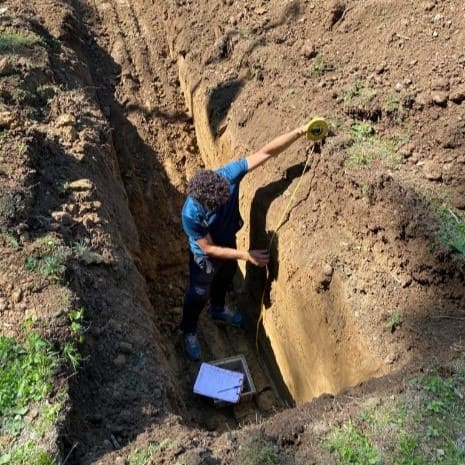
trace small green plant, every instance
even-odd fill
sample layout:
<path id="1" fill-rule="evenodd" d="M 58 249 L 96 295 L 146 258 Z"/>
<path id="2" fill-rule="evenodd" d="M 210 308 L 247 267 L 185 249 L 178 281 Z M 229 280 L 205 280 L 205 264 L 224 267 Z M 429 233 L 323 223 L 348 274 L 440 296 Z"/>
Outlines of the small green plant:
<path id="1" fill-rule="evenodd" d="M 385 327 L 389 329 L 392 333 L 401 325 L 402 321 L 401 315 L 397 312 L 394 312 L 390 314 L 390 315 L 387 322 L 385 323 Z"/>
<path id="2" fill-rule="evenodd" d="M 30 272 L 37 271 L 39 264 L 39 260 L 34 256 L 28 256 L 26 259 L 24 267 L 27 271 L 32 271 Z"/>
<path id="3" fill-rule="evenodd" d="M 23 141 L 19 142 L 18 143 L 16 146 L 16 151 L 18 155 L 24 155 L 27 151 L 27 144 Z"/>
<path id="4" fill-rule="evenodd" d="M 70 342 L 68 342 L 63 345 L 62 352 L 65 359 L 65 360 L 70 361 L 69 362 L 72 367 L 75 372 L 79 366 L 81 362 L 82 358 L 80 353 L 74 344 Z"/>
<path id="5" fill-rule="evenodd" d="M 63 181 L 57 184 L 59 185 L 57 187 L 58 195 L 63 198 L 64 197 L 69 193 L 70 189 L 70 185 L 69 181 Z"/>
<path id="6" fill-rule="evenodd" d="M 316 55 L 314 65 L 313 67 L 314 71 L 317 76 L 322 76 L 324 73 L 326 69 L 325 62 L 324 64 L 323 58 L 321 54 L 317 54 L 317 57 Z"/>
<path id="7" fill-rule="evenodd" d="M 19 248 L 20 245 L 18 241 L 11 233 L 6 232 L 2 233 L 2 234 L 4 238 L 11 247 L 16 249 Z"/>
<path id="8" fill-rule="evenodd" d="M 129 465 L 148 465 L 155 456 L 170 445 L 171 441 L 167 439 L 159 443 L 154 441 L 150 442 L 146 448 L 134 447 L 130 452 L 128 456 Z"/>
<path id="9" fill-rule="evenodd" d="M 439 209 L 439 216 L 441 223 L 439 234 L 440 241 L 458 254 L 465 261 L 465 218 L 460 217 L 451 210 L 443 207 Z"/>
<path id="10" fill-rule="evenodd" d="M 36 91 L 39 97 L 44 104 L 46 104 L 51 100 L 58 94 L 63 90 L 60 86 L 54 85 L 42 85 L 37 87 Z"/>
<path id="11" fill-rule="evenodd" d="M 352 105 L 355 106 L 365 106 L 376 98 L 377 94 L 376 90 L 375 90 L 365 83 L 360 80 L 355 80 L 349 88 L 344 89 L 343 94 L 343 104 L 346 106 Z"/>
<path id="12" fill-rule="evenodd" d="M 400 106 L 400 101 L 399 97 L 395 94 L 394 93 L 390 93 L 387 97 L 385 106 L 384 107 L 384 111 L 388 114 L 393 114 L 398 112 L 401 107 Z"/>
<path id="13" fill-rule="evenodd" d="M 81 353 L 78 349 L 77 345 L 83 343 L 85 339 L 84 332 L 85 332 L 84 321 L 84 315 L 85 309 L 82 307 L 78 309 L 72 310 L 68 313 L 68 317 L 70 324 L 70 328 L 72 336 L 72 340 L 65 343 L 62 348 L 63 357 L 70 363 L 74 371 L 76 371 L 80 364 L 82 359 Z"/>
<path id="14" fill-rule="evenodd" d="M 374 130 L 373 126 L 369 123 L 365 122 L 354 122 L 351 126 L 351 134 L 353 139 L 358 140 L 363 140 L 369 138 L 374 135 Z"/>
<path id="15" fill-rule="evenodd" d="M 41 250 L 51 252 L 57 251 L 58 245 L 56 241 L 53 236 L 49 235 L 47 235 L 37 241 L 37 244 Z"/>
<path id="16" fill-rule="evenodd" d="M 61 248 L 60 247 L 52 236 L 48 235 L 40 239 L 35 242 L 35 252 L 27 258 L 25 264 L 25 269 L 28 271 L 34 271 L 39 273 L 46 278 L 56 279 L 60 279 L 65 272 L 66 268 L 63 262 L 65 255 L 65 249 Z"/>
<path id="17" fill-rule="evenodd" d="M 57 419 L 62 405 L 58 402 L 50 403 L 48 399 L 52 393 L 52 379 L 55 368 L 60 363 L 60 359 L 49 342 L 30 330 L 30 324 L 25 322 L 22 327 L 26 333 L 26 339 L 24 344 L 17 343 L 14 339 L 0 335 L 0 435 L 8 439 L 7 443 L 0 441 L 0 464 L 17 465 L 55 465 L 56 461 L 46 450 L 38 439 L 44 436 L 47 431 Z M 33 406 L 37 413 L 32 418 L 25 418 Z"/>
<path id="18" fill-rule="evenodd" d="M 438 399 L 433 399 L 426 405 L 426 409 L 431 412 L 438 413 L 442 412 L 444 408 L 444 403 L 442 400 Z"/>
<path id="19" fill-rule="evenodd" d="M 335 69 L 335 65 L 327 62 L 323 58 L 322 54 L 317 54 L 314 58 L 313 64 L 300 70 L 300 74 L 304 77 L 310 79 L 316 76 L 321 77 L 322 75 Z M 276 62 L 276 69 L 279 69 L 279 64 Z"/>
<path id="20" fill-rule="evenodd" d="M 394 455 L 394 463 L 401 465 L 428 465 L 422 456 L 421 458 L 419 447 L 419 441 L 417 437 L 412 434 L 402 433 L 400 440 Z"/>
<path id="21" fill-rule="evenodd" d="M 19 32 L 11 31 L 0 33 L 0 53 L 14 53 L 19 51 L 26 47 L 30 47 L 42 41 L 39 36 L 32 34 L 26 34 Z"/>
<path id="22" fill-rule="evenodd" d="M 276 465 L 278 462 L 278 456 L 276 447 L 271 443 L 262 438 L 254 436 L 250 436 L 245 442 L 240 451 L 241 464 L 246 465 Z"/>
<path id="23" fill-rule="evenodd" d="M 402 395 L 388 396 L 376 400 L 367 410 L 360 412 L 356 421 L 350 419 L 340 427 L 335 427 L 326 439 L 325 443 L 328 449 L 336 456 L 338 465 L 384 464 L 389 465 L 428 465 L 433 464 L 456 465 L 465 463 L 465 449 L 463 444 L 465 409 L 464 395 L 465 383 L 465 359 L 463 354 L 454 365 L 454 369 L 437 369 L 411 379 Z"/>
<path id="24" fill-rule="evenodd" d="M 375 154 L 373 136 L 374 130 L 370 123 L 363 122 L 356 122 L 351 125 L 351 136 L 352 138 L 348 150 L 349 157 L 346 161 L 346 166 L 367 166 L 373 159 Z"/>
<path id="25" fill-rule="evenodd" d="M 70 328 L 72 332 L 75 336 L 78 343 L 82 343 L 84 340 L 84 324 L 83 326 L 84 320 L 84 308 L 82 307 L 77 310 L 71 310 L 69 313 L 69 317 L 71 324 Z"/>
<path id="26" fill-rule="evenodd" d="M 12 91 L 11 96 L 12 99 L 16 105 L 25 105 L 28 101 L 30 98 L 30 93 L 23 89 L 18 87 L 17 87 Z"/>
<path id="27" fill-rule="evenodd" d="M 37 445 L 36 441 L 30 440 L 20 444 L 16 445 L 11 448 L 10 452 L 5 454 L 0 457 L 0 464 L 17 465 L 56 465 L 56 462 L 50 454 Z"/>
<path id="28" fill-rule="evenodd" d="M 86 252 L 89 248 L 85 240 L 82 239 L 76 242 L 75 242 L 72 248 L 76 255 L 80 256 Z"/>
<path id="29" fill-rule="evenodd" d="M 22 141 L 18 143 L 16 148 L 17 150 L 18 155 L 22 155 L 26 153 L 27 149 L 27 146 L 25 142 Z"/>
<path id="30" fill-rule="evenodd" d="M 60 258 L 55 255 L 47 255 L 42 258 L 39 265 L 38 270 L 41 275 L 45 277 L 60 278 L 62 274 L 63 274 L 65 270 L 65 266 L 61 262 Z"/>

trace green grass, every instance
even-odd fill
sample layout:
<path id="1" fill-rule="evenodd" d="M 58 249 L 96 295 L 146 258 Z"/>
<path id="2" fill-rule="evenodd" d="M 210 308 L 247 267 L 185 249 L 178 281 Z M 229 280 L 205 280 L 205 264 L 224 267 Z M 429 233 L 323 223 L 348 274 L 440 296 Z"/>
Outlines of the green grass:
<path id="1" fill-rule="evenodd" d="M 313 67 L 314 71 L 317 76 L 321 76 L 325 73 L 326 67 L 325 63 L 321 54 L 318 54 L 315 58 L 314 66 Z"/>
<path id="2" fill-rule="evenodd" d="M 13 339 L 0 336 L 0 358 L 2 369 L 0 373 L 0 412 L 4 418 L 19 411 L 23 411 L 30 401 L 40 401 L 50 393 L 51 389 L 50 379 L 53 369 L 58 363 L 57 355 L 53 351 L 51 345 L 36 334 L 31 332 L 27 339 L 25 347 L 18 345 Z"/>
<path id="3" fill-rule="evenodd" d="M 376 98 L 377 94 L 376 90 L 372 88 L 361 80 L 355 80 L 351 86 L 343 90 L 342 94 L 343 96 L 343 102 L 344 106 L 365 106 L 371 102 Z"/>
<path id="4" fill-rule="evenodd" d="M 29 440 L 12 448 L 10 452 L 6 453 L 0 457 L 0 465 L 6 464 L 11 465 L 55 465 L 56 462 L 52 456 L 42 448 L 38 447 L 36 442 L 33 440 Z"/>
<path id="5" fill-rule="evenodd" d="M 327 444 L 330 451 L 338 456 L 340 464 L 367 465 L 377 465 L 382 463 L 381 456 L 367 436 L 350 422 L 335 430 L 329 438 Z"/>
<path id="6" fill-rule="evenodd" d="M 0 464 L 17 465 L 56 465 L 56 460 L 44 446 L 52 435 L 61 415 L 64 401 L 67 395 L 65 391 L 53 392 L 53 378 L 56 368 L 64 362 L 64 355 L 55 351 L 50 343 L 31 330 L 34 323 L 34 319 L 28 319 L 23 323 L 22 328 L 26 334 L 25 342 L 21 344 L 14 339 L 0 335 L 0 437 L 4 438 L 0 443 Z"/>
<path id="7" fill-rule="evenodd" d="M 165 439 L 165 440 L 159 443 L 154 441 L 149 443 L 147 447 L 143 448 L 139 447 L 133 447 L 128 456 L 129 465 L 147 465 L 162 451 L 172 445 L 171 441 L 169 439 Z"/>
<path id="8" fill-rule="evenodd" d="M 63 274 L 65 270 L 65 266 L 61 262 L 61 258 L 55 255 L 47 255 L 41 258 L 41 262 L 39 265 L 38 270 L 41 275 L 45 277 L 50 277 L 59 278 Z"/>
<path id="9" fill-rule="evenodd" d="M 10 31 L 8 32 L 4 32 L 0 34 L 0 53 L 12 53 L 17 52 L 25 48 L 30 47 L 42 41 L 39 36 L 32 34 L 25 34 L 20 32 Z"/>
<path id="10" fill-rule="evenodd" d="M 452 211 L 453 210 L 441 207 L 438 211 L 440 222 L 439 238 L 441 243 L 445 245 L 459 255 L 462 260 L 465 260 L 465 219 Z"/>
<path id="11" fill-rule="evenodd" d="M 89 250 L 89 248 L 87 242 L 84 240 L 82 239 L 76 242 L 75 242 L 72 248 L 73 252 L 79 257 L 84 253 Z"/>
<path id="12" fill-rule="evenodd" d="M 70 328 L 72 336 L 72 340 L 65 343 L 62 348 L 62 352 L 65 359 L 67 359 L 75 372 L 79 366 L 82 359 L 81 354 L 78 348 L 78 345 L 83 343 L 85 339 L 84 332 L 84 309 L 82 306 L 80 309 L 72 310 L 68 313 L 68 317 L 70 324 Z"/>
<path id="13" fill-rule="evenodd" d="M 326 447 L 340 465 L 382 464 L 387 465 L 465 465 L 465 355 L 464 353 L 453 370 L 432 370 L 410 381 L 403 392 L 395 397 L 389 396 L 378 400 L 375 406 L 362 410 L 356 419 L 350 419 L 341 426 L 334 428 L 328 435 L 325 441 Z"/>
<path id="14" fill-rule="evenodd" d="M 390 329 L 391 332 L 394 332 L 396 328 L 397 328 L 401 325 L 402 321 L 401 315 L 397 312 L 394 312 L 390 314 L 390 315 L 387 322 L 385 323 L 385 327 L 389 329 Z"/>
<path id="15" fill-rule="evenodd" d="M 59 86 L 55 85 L 48 84 L 44 84 L 37 87 L 36 92 L 43 103 L 46 104 L 51 100 L 58 94 L 63 91 L 63 88 Z"/>
<path id="16" fill-rule="evenodd" d="M 20 244 L 13 234 L 6 232 L 4 232 L 2 233 L 3 237 L 10 247 L 17 249 L 20 247 Z"/>
<path id="17" fill-rule="evenodd" d="M 362 139 L 366 139 L 374 135 L 374 130 L 373 126 L 369 123 L 365 122 L 354 122 L 351 126 L 351 134 L 353 139 L 358 140 Z"/>
<path id="18" fill-rule="evenodd" d="M 65 256 L 65 249 L 58 244 L 53 237 L 47 236 L 38 240 L 35 244 L 35 249 L 33 253 L 26 258 L 24 268 L 28 271 L 37 272 L 46 278 L 57 280 L 61 279 L 66 269 L 65 265 L 63 263 Z"/>
<path id="19" fill-rule="evenodd" d="M 262 438 L 250 436 L 241 447 L 239 454 L 240 454 L 241 464 L 246 465 L 278 465 L 278 455 L 276 446 Z"/>
<path id="20" fill-rule="evenodd" d="M 26 153 L 27 151 L 27 144 L 23 141 L 22 141 L 18 143 L 16 148 L 17 150 L 18 155 L 22 155 Z"/>
<path id="21" fill-rule="evenodd" d="M 29 410 L 31 405 L 38 405 L 49 397 L 52 391 L 52 385 L 51 381 L 54 368 L 58 365 L 60 359 L 57 353 L 52 350 L 51 344 L 34 333 L 30 333 L 24 346 L 18 345 L 14 339 L 0 336 L 0 365 L 2 369 L 0 373 L 0 436 L 5 436 L 16 439 L 26 427 L 25 417 Z M 0 445 L 1 456 L 11 457 L 10 461 L 1 463 L 34 463 L 31 457 L 30 448 L 23 444 L 19 445 L 13 440 L 11 447 L 4 447 Z M 13 457 L 24 454 L 31 459 L 27 461 Z"/>
<path id="22" fill-rule="evenodd" d="M 396 149 L 398 142 L 398 138 L 385 138 L 376 136 L 373 126 L 370 123 L 357 121 L 352 124 L 350 129 L 351 135 L 351 139 L 347 151 L 348 156 L 345 161 L 345 166 L 349 168 L 354 167 L 365 167 L 371 164 L 375 160 L 380 160 L 382 163 L 391 168 L 397 165 L 400 161 L 401 157 L 397 153 Z"/>
<path id="23" fill-rule="evenodd" d="M 390 93 L 386 98 L 386 102 L 384 106 L 384 111 L 389 114 L 397 113 L 400 109 L 401 107 L 400 100 L 397 94 L 393 93 Z"/>

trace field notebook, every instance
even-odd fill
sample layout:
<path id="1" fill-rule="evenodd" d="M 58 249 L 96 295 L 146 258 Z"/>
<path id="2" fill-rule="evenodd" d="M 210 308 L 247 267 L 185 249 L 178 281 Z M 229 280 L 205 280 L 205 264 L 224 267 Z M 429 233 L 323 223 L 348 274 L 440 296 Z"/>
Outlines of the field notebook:
<path id="1" fill-rule="evenodd" d="M 201 364 L 193 389 L 194 393 L 215 399 L 233 403 L 238 403 L 243 388 L 244 378 L 244 373 L 228 370 L 205 362 Z"/>

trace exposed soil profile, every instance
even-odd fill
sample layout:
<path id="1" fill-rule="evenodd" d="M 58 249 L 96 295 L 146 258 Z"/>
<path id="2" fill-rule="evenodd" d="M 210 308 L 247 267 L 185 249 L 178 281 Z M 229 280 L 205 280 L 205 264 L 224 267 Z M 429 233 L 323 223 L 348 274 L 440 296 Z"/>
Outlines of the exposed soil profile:
<path id="1" fill-rule="evenodd" d="M 24 51 L 0 52 L 0 126 L 2 130 L 0 168 L 0 310 L 3 334 L 21 338 L 24 318 L 33 318 L 36 329 L 56 343 L 70 337 L 66 324 L 69 308 L 85 308 L 86 334 L 81 368 L 73 375 L 60 378 L 70 393 L 53 443 L 62 464 L 102 465 L 130 463 L 133 451 L 169 441 L 176 446 L 160 448 L 147 464 L 245 464 L 241 451 L 250 438 L 271 442 L 279 448 L 279 464 L 337 463 L 328 451 L 317 448 L 332 424 L 340 424 L 368 399 L 400 394 L 408 378 L 433 366 L 455 362 L 464 351 L 465 240 L 455 225 L 462 224 L 465 206 L 465 77 L 465 7 L 457 0 L 411 4 L 399 1 L 337 2 L 234 0 L 119 1 L 37 0 L 31 3 L 9 0 L 2 3 L 0 31 L 26 31 L 42 39 Z M 321 144 L 303 140 L 245 178 L 241 185 L 241 212 L 246 224 L 237 237 L 242 249 L 271 248 L 272 261 L 266 270 L 242 264 L 230 297 L 245 316 L 245 328 L 225 327 L 202 313 L 199 334 L 204 362 L 244 354 L 257 391 L 253 399 L 222 409 L 193 394 L 192 388 L 200 363 L 185 359 L 179 327 L 187 275 L 187 242 L 179 220 L 187 181 L 199 167 L 215 168 L 249 154 L 279 134 L 305 122 L 319 114 L 330 123 L 330 136 Z M 62 259 L 59 279 L 30 272 L 52 248 Z"/>

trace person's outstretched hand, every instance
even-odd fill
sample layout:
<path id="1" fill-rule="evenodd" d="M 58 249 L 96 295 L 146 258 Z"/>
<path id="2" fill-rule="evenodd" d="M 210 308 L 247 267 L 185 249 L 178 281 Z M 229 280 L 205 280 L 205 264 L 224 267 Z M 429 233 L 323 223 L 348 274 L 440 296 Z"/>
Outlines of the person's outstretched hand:
<path id="1" fill-rule="evenodd" d="M 307 124 L 304 125 L 299 127 L 295 130 L 297 130 L 299 136 L 302 136 L 306 135 L 307 129 Z"/>
<path id="2" fill-rule="evenodd" d="M 270 259 L 270 255 L 268 251 L 269 250 L 263 249 L 261 250 L 250 250 L 248 253 L 248 261 L 254 265 L 256 266 L 263 267 L 267 265 Z"/>

